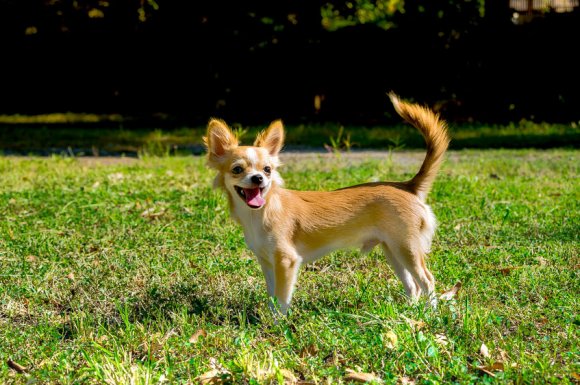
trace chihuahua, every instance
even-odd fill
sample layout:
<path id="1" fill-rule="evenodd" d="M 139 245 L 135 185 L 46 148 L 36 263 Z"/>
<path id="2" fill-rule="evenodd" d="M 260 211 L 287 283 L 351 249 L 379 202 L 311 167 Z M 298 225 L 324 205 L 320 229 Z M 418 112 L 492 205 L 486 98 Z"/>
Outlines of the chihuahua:
<path id="1" fill-rule="evenodd" d="M 426 142 L 426 156 L 417 174 L 407 182 L 373 182 L 347 187 L 333 191 L 297 191 L 283 188 L 283 181 L 277 169 L 280 165 L 279 154 L 283 146 L 285 134 L 282 122 L 278 120 L 271 123 L 268 128 L 257 136 L 253 146 L 242 146 L 235 135 L 223 120 L 213 118 L 209 121 L 204 142 L 206 146 L 208 166 L 218 171 L 213 185 L 226 191 L 232 217 L 242 226 L 247 245 L 255 254 L 265 277 L 268 294 L 272 300 L 270 305 L 277 313 L 287 314 L 301 265 L 315 260 L 337 249 L 356 247 L 365 253 L 380 245 L 389 263 L 402 283 L 408 296 L 415 300 L 423 293 L 432 305 L 436 305 L 434 277 L 425 265 L 425 257 L 429 251 L 436 226 L 435 216 L 425 201 L 443 160 L 450 141 L 445 122 L 429 108 L 401 101 L 392 91 L 389 96 L 397 113 L 421 132 Z"/>

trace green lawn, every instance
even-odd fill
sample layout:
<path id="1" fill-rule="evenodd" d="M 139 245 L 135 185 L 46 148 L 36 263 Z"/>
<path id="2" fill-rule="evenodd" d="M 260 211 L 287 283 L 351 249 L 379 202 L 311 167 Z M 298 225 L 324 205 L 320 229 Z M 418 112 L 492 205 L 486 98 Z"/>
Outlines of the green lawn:
<path id="1" fill-rule="evenodd" d="M 580 152 L 572 149 L 547 150 L 477 150 L 451 151 L 428 199 L 440 223 L 428 263 L 437 280 L 440 294 L 461 282 L 461 290 L 450 300 L 441 300 L 436 311 L 405 299 L 403 288 L 377 249 L 365 257 L 351 250 L 332 254 L 302 269 L 290 316 L 275 325 L 269 312 L 264 281 L 259 267 L 246 247 L 239 227 L 230 219 L 224 195 L 211 189 L 213 176 L 200 156 L 102 160 L 70 158 L 0 158 L 0 383 L 19 384 L 158 384 L 197 384 L 203 374 L 211 384 L 220 377 L 234 384 L 346 384 L 362 372 L 380 384 L 577 383 L 580 377 L 580 210 Z M 416 173 L 423 151 L 386 153 L 369 159 L 359 154 L 285 156 L 282 174 L 289 189 L 331 189 L 376 179 L 403 180 Z"/>

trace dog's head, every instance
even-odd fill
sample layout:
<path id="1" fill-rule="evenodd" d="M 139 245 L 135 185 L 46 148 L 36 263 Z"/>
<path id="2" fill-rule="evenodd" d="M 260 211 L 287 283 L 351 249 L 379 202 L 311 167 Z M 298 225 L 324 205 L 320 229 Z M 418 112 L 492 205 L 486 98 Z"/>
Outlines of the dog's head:
<path id="1" fill-rule="evenodd" d="M 218 174 L 214 184 L 224 189 L 229 195 L 231 202 L 244 202 L 246 206 L 252 209 L 261 209 L 266 203 L 266 199 L 273 186 L 282 184 L 282 180 L 276 169 L 280 164 L 278 156 L 284 141 L 284 130 L 281 120 L 273 121 L 268 128 L 257 136 L 253 146 L 241 146 L 236 136 L 223 120 L 211 119 L 208 125 L 207 134 L 204 140 L 207 150 L 208 165 L 217 170 Z"/>

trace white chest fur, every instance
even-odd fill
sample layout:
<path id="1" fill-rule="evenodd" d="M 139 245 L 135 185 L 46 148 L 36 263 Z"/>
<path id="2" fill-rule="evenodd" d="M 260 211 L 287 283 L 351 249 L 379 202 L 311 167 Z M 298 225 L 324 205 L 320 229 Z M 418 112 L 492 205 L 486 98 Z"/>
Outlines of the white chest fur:
<path id="1" fill-rule="evenodd" d="M 258 258 L 272 263 L 272 260 L 275 247 L 274 237 L 265 229 L 263 219 L 264 210 L 253 210 L 243 206 L 236 204 L 234 208 L 235 213 L 238 220 L 242 226 L 246 243 Z"/>

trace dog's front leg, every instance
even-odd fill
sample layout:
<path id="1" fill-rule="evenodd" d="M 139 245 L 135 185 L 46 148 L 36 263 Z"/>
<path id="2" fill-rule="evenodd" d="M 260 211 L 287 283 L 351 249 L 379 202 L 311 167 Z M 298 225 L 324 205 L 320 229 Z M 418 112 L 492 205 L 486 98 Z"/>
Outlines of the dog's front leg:
<path id="1" fill-rule="evenodd" d="M 284 249 L 278 249 L 275 253 L 274 264 L 275 262 L 274 271 L 275 283 L 274 294 L 278 302 L 279 310 L 281 314 L 286 315 L 288 310 L 294 289 L 302 259 L 292 248 L 288 248 Z"/>
<path id="2" fill-rule="evenodd" d="M 263 274 L 265 278 L 267 291 L 269 299 L 269 307 L 273 313 L 277 311 L 275 305 L 274 299 L 275 295 L 275 275 L 273 266 L 267 258 L 258 257 L 258 261 L 261 267 Z"/>

